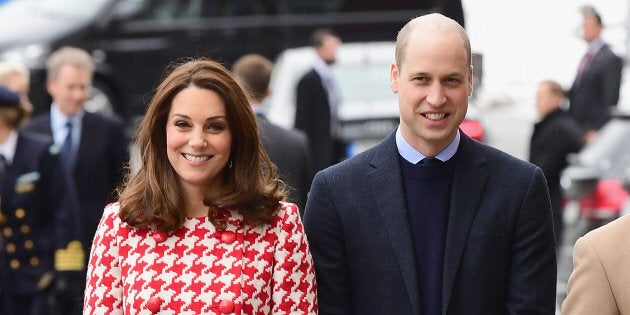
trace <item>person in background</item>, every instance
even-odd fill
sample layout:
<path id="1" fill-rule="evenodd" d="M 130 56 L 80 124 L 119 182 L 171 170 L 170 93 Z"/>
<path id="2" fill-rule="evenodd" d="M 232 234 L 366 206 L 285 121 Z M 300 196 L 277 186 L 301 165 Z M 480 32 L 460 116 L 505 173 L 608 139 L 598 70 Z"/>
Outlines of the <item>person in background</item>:
<path id="1" fill-rule="evenodd" d="M 310 147 L 314 172 L 321 170 L 345 158 L 345 145 L 340 137 L 340 125 L 337 113 L 340 97 L 329 66 L 335 62 L 337 50 L 342 41 L 330 29 L 317 29 L 312 34 L 311 41 L 317 55 L 313 68 L 304 75 L 298 82 L 296 93 L 296 99 L 295 128 L 303 131 L 307 136 Z"/>
<path id="2" fill-rule="evenodd" d="M 34 110 L 28 95 L 30 90 L 30 70 L 25 66 L 19 63 L 7 62 L 0 62 L 0 84 L 11 90 L 20 94 L 24 108 L 26 111 L 26 116 L 22 123 L 26 123 L 31 116 Z"/>
<path id="3" fill-rule="evenodd" d="M 562 314 L 575 315 L 583 315 L 598 314 L 602 315 L 623 314 L 630 314 L 630 299 L 626 298 L 630 295 L 630 273 L 628 273 L 628 265 L 630 265 L 630 239 L 627 234 L 630 229 L 630 216 L 625 215 L 603 226 L 589 232 L 576 241 L 573 251 L 573 269 L 568 281 L 567 295 L 562 305 Z"/>
<path id="4" fill-rule="evenodd" d="M 395 62 L 391 65 L 390 88 L 398 97 L 401 124 L 378 145 L 316 174 L 307 200 L 304 223 L 316 268 L 320 314 L 555 314 L 556 260 L 551 207 L 544 175 L 540 168 L 472 139 L 458 129 L 465 116 L 473 84 L 470 41 L 464 29 L 455 21 L 440 14 L 429 14 L 411 20 L 399 32 L 396 43 Z"/>
<path id="5" fill-rule="evenodd" d="M 81 241 L 87 253 L 105 205 L 114 200 L 114 189 L 122 182 L 124 167 L 129 161 L 129 141 L 124 123 L 117 117 L 88 112 L 83 109 L 89 95 L 94 68 L 94 64 L 90 55 L 83 50 L 72 47 L 63 47 L 52 53 L 47 62 L 47 89 L 52 98 L 52 104 L 49 112 L 34 116 L 23 129 L 52 136 L 55 143 L 61 148 L 60 157 L 68 176 L 74 183 L 76 198 L 81 209 L 79 223 L 82 230 Z M 85 274 L 81 278 L 69 284 L 74 292 L 67 305 L 69 309 L 65 314 L 76 314 L 81 313 Z"/>
<path id="6" fill-rule="evenodd" d="M 299 209 L 303 212 L 306 202 L 307 193 L 312 179 L 312 170 L 308 142 L 305 134 L 298 130 L 287 130 L 270 122 L 265 116 L 262 102 L 270 93 L 269 86 L 273 65 L 270 60 L 261 55 L 255 54 L 249 54 L 241 57 L 233 64 L 232 71 L 237 80 L 242 84 L 257 119 L 258 127 L 263 147 L 272 161 L 277 167 L 280 178 L 290 186 L 289 200 L 298 205 Z"/>
<path id="7" fill-rule="evenodd" d="M 260 142 L 255 116 L 244 93 L 226 68 L 214 61 L 203 59 L 193 59 L 175 66 L 158 87 L 141 124 L 136 141 L 142 163 L 119 190 L 119 201 L 106 207 L 93 244 L 88 269 L 84 314 L 188 313 L 199 314 L 317 314 L 315 277 L 312 259 L 296 205 L 284 202 L 286 192 Z"/>
<path id="8" fill-rule="evenodd" d="M 49 137 L 17 129 L 28 116 L 23 97 L 3 86 L 0 87 L 0 231 L 0 314 L 25 315 L 44 315 L 57 314 L 58 308 L 48 302 L 64 290 L 59 286 L 66 282 L 65 278 L 71 274 L 82 275 L 84 268 L 84 253 L 81 246 L 78 224 L 72 224 L 77 218 L 77 208 L 66 199 L 68 183 L 64 178 L 62 167 L 58 162 L 58 149 Z"/>
<path id="9" fill-rule="evenodd" d="M 567 94 L 570 103 L 569 112 L 582 128 L 584 133 L 584 139 L 587 143 L 593 140 L 597 132 L 611 117 L 611 110 L 618 104 L 622 74 L 623 62 L 601 38 L 601 33 L 604 27 L 600 14 L 591 6 L 584 6 L 582 10 L 583 18 L 583 38 L 588 44 L 588 48 L 580 63 L 575 79 Z"/>
<path id="10" fill-rule="evenodd" d="M 561 172 L 567 167 L 569 154 L 578 152 L 583 145 L 582 132 L 579 126 L 575 123 L 567 112 L 561 108 L 564 97 L 564 91 L 559 83 L 546 79 L 538 84 L 536 99 L 536 109 L 540 119 L 534 126 L 530 141 L 529 161 L 541 168 L 546 178 L 550 196 L 553 213 L 556 247 L 560 247 L 563 228 L 562 199 L 562 191 L 560 183 Z"/>

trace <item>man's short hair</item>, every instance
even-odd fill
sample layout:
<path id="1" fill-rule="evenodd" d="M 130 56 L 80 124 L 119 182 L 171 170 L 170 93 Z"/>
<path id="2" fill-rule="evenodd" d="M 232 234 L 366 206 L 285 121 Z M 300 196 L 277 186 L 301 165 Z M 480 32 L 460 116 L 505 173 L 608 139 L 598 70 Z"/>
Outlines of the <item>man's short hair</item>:
<path id="1" fill-rule="evenodd" d="M 251 100 L 259 102 L 266 96 L 269 85 L 273 64 L 270 60 L 263 56 L 258 54 L 249 54 L 243 56 L 236 61 L 232 67 L 232 71 L 237 80 L 243 87 Z"/>
<path id="2" fill-rule="evenodd" d="M 47 73 L 47 78 L 50 80 L 55 80 L 59 73 L 59 69 L 64 65 L 69 64 L 85 70 L 92 74 L 94 71 L 94 63 L 92 58 L 85 50 L 73 47 L 65 46 L 51 54 L 46 63 Z"/>

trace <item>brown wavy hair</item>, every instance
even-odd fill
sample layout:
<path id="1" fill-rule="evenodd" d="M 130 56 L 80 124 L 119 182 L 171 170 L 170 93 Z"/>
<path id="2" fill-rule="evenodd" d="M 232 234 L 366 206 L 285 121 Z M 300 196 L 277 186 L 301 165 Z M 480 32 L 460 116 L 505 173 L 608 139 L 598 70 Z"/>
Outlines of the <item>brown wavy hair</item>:
<path id="1" fill-rule="evenodd" d="M 140 228 L 153 227 L 161 231 L 170 232 L 179 229 L 186 218 L 184 211 L 184 199 L 177 175 L 167 158 L 166 139 L 166 125 L 173 98 L 182 90 L 190 86 L 211 90 L 219 94 L 224 102 L 228 124 L 232 134 L 230 161 L 223 171 L 224 186 L 214 199 L 205 198 L 204 203 L 208 208 L 208 216 L 217 229 L 225 229 L 225 212 L 221 209 L 233 209 L 241 212 L 248 224 L 257 225 L 271 223 L 273 216 L 281 206 L 279 202 L 286 199 L 286 186 L 278 179 L 276 169 L 262 147 L 257 130 L 256 119 L 244 93 L 225 67 L 212 60 L 203 58 L 183 60 L 172 64 L 166 69 L 169 73 L 157 88 L 139 128 L 135 141 L 139 153 L 138 170 L 128 173 L 125 183 L 118 188 L 121 211 L 120 216 L 122 220 L 132 226 Z"/>

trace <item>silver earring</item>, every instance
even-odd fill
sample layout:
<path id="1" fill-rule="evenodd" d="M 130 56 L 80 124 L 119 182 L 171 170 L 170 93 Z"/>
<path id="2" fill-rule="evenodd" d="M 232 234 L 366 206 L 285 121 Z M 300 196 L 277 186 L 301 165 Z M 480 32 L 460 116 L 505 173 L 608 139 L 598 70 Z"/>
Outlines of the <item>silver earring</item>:
<path id="1" fill-rule="evenodd" d="M 228 163 L 228 169 L 232 169 L 233 165 L 233 163 L 231 159 L 230 159 Z"/>

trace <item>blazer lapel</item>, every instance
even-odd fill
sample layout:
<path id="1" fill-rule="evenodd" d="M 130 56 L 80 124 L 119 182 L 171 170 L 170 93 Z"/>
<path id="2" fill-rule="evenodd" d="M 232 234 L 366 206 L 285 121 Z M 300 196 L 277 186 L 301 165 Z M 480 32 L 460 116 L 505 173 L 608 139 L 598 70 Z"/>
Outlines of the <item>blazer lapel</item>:
<path id="1" fill-rule="evenodd" d="M 442 313 L 447 311 L 457 272 L 461 264 L 462 254 L 466 244 L 470 230 L 481 200 L 488 174 L 481 166 L 486 163 L 484 159 L 475 148 L 473 140 L 462 134 L 462 138 L 458 151 L 458 158 L 452 190 L 444 258 Z"/>
<path id="2" fill-rule="evenodd" d="M 385 225 L 388 235 L 402 274 L 414 314 L 419 314 L 419 294 L 417 284 L 417 277 L 414 252 L 402 185 L 402 181 L 394 132 L 387 137 L 379 147 L 370 164 L 375 169 L 367 174 L 370 191 L 377 211 L 380 215 Z"/>

